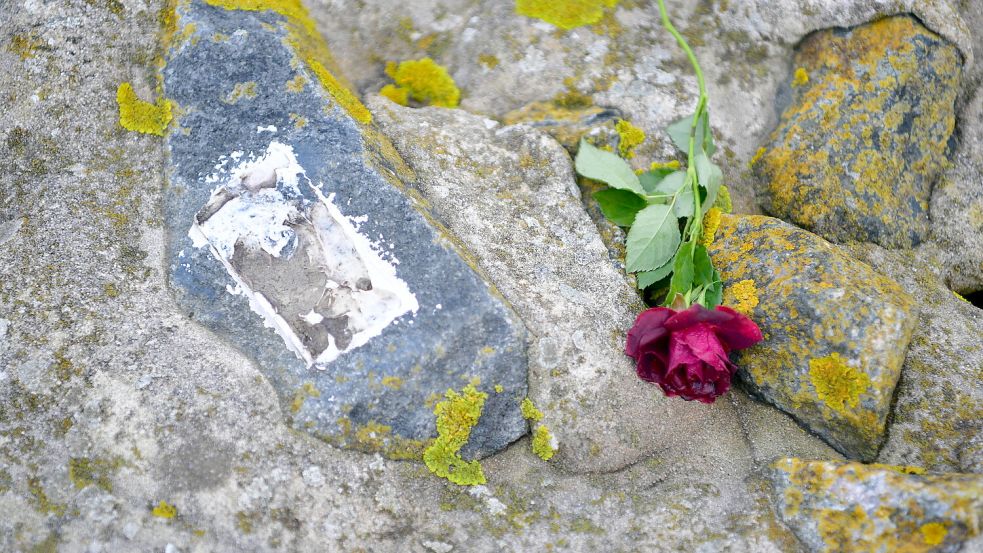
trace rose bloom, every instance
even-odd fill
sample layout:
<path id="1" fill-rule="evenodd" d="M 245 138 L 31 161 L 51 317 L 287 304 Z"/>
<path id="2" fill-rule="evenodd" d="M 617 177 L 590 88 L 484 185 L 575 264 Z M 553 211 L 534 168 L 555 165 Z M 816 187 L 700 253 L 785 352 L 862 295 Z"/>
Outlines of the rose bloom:
<path id="1" fill-rule="evenodd" d="M 721 305 L 711 311 L 698 304 L 681 311 L 663 307 L 650 308 L 639 315 L 627 336 L 626 354 L 634 358 L 638 375 L 641 379 L 658 384 L 667 396 L 678 396 L 684 399 L 710 403 L 729 390 L 732 377 L 737 367 L 727 358 L 730 351 L 748 348 L 762 340 L 761 330 L 747 316 Z"/>

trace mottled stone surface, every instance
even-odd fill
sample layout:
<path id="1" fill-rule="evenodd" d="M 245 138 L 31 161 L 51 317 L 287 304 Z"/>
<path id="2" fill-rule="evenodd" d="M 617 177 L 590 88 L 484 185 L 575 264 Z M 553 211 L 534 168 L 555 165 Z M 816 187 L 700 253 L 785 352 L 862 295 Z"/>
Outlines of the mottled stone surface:
<path id="1" fill-rule="evenodd" d="M 910 17 L 900 15 L 846 30 L 825 30 L 809 36 L 799 47 L 792 64 L 793 71 L 788 88 L 779 90 L 780 123 L 752 162 L 760 183 L 759 191 L 765 210 L 834 241 L 867 241 L 894 248 L 911 247 L 923 241 L 929 233 L 929 201 L 932 187 L 945 165 L 947 144 L 955 126 L 955 105 L 963 62 L 958 49 Z"/>
<path id="2" fill-rule="evenodd" d="M 502 127 L 491 121 L 464 112 L 434 109 L 411 110 L 376 97 L 369 104 L 381 127 L 418 176 L 422 194 L 431 202 L 433 212 L 474 252 L 478 263 L 499 287 L 529 329 L 530 397 L 545 413 L 544 421 L 559 441 L 559 451 L 552 461 L 573 472 L 603 472 L 616 470 L 658 452 L 670 459 L 665 470 L 699 476 L 711 464 L 737 477 L 750 467 L 751 456 L 731 404 L 725 401 L 709 406 L 664 397 L 658 388 L 637 379 L 630 359 L 623 354 L 625 334 L 644 305 L 623 271 L 609 256 L 580 200 L 569 156 L 555 140 L 525 125 Z M 652 420 L 673 421 L 672 425 L 652 424 Z M 700 463 L 690 461 L 699 450 Z"/>
<path id="3" fill-rule="evenodd" d="M 958 292 L 965 293 L 983 290 L 983 92 L 977 91 L 964 108 L 960 122 L 957 146 L 951 160 L 952 164 L 939 180 L 933 192 L 930 206 L 933 223 L 931 231 L 931 242 L 926 245 L 927 257 L 936 256 L 933 262 L 940 267 L 949 286 Z"/>
<path id="4" fill-rule="evenodd" d="M 281 408 L 294 426 L 335 443 L 401 457 L 418 457 L 426 440 L 436 434 L 432 400 L 477 378 L 480 390 L 490 393 L 480 422 L 473 432 L 465 453 L 483 456 L 498 450 L 527 432 L 517 404 L 526 394 L 525 330 L 504 302 L 466 261 L 461 251 L 410 195 L 400 189 L 412 178 L 390 147 L 366 121 L 370 115 L 356 99 L 346 98 L 310 50 L 291 46 L 304 20 L 288 20 L 276 12 L 227 10 L 196 1 L 178 9 L 179 27 L 187 36 L 171 49 L 164 72 L 164 93 L 181 107 L 180 128 L 166 138 L 171 167 L 164 203 L 172 286 L 181 308 L 252 356 L 280 396 Z M 335 332 L 332 344 L 344 345 L 351 335 L 330 328 L 318 335 L 319 327 L 345 323 L 345 314 L 312 327 L 299 318 L 328 294 L 323 274 L 303 262 L 316 254 L 303 244 L 319 242 L 310 228 L 290 222 L 291 243 L 279 258 L 248 244 L 238 244 L 228 264 L 239 272 L 236 282 L 210 249 L 194 247 L 188 230 L 216 208 L 203 209 L 218 186 L 235 187 L 227 168 L 240 161 L 264 155 L 272 141 L 291 147 L 306 173 L 295 193 L 283 185 L 284 169 L 280 169 L 276 191 L 295 195 L 301 218 L 317 221 L 316 209 L 331 195 L 342 215 L 357 223 L 359 232 L 391 263 L 418 303 L 417 310 L 402 315 L 363 345 L 341 354 L 337 359 L 309 368 L 250 306 L 245 294 L 233 294 L 226 289 L 237 284 L 263 294 L 286 323 L 310 331 L 300 338 L 319 350 L 327 332 Z M 359 284 L 352 295 L 372 293 L 373 283 Z M 374 280 L 382 275 L 365 273 Z"/>
<path id="5" fill-rule="evenodd" d="M 636 462 L 609 472 L 570 473 L 557 457 L 546 464 L 531 452 L 527 438 L 482 461 L 488 485 L 462 489 L 434 476 L 421 465 L 333 447 L 284 423 L 279 397 L 253 359 L 179 310 L 170 291 L 163 206 L 166 161 L 161 138 L 122 130 L 114 95 L 120 82 L 131 82 L 139 97 L 154 103 L 162 1 L 10 0 L 0 15 L 0 513 L 0 551 L 176 551 L 394 552 L 603 551 L 800 553 L 806 550 L 771 511 L 767 481 L 747 480 L 747 448 L 729 440 L 721 449 L 693 437 L 684 447 L 636 451 L 653 445 L 639 440 L 620 452 Z M 388 59 L 417 59 L 425 51 L 449 67 L 463 90 L 464 107 L 495 117 L 566 90 L 565 79 L 603 106 L 616 108 L 650 135 L 692 106 L 696 87 L 671 39 L 662 32 L 649 5 L 621 0 L 612 21 L 560 34 L 544 22 L 516 16 L 512 3 L 493 0 L 364 0 L 356 11 L 349 0 L 314 0 L 339 62 L 364 93 L 382 87 L 367 85 Z M 878 15 L 911 11 L 937 32 L 963 27 L 961 17 L 981 9 L 975 0 L 758 0 L 705 3 L 667 1 L 682 30 L 703 41 L 695 48 L 707 72 L 720 151 L 738 211 L 755 210 L 744 168 L 773 122 L 774 82 L 786 79 L 792 46 L 809 30 L 861 23 Z M 757 463 L 779 454 L 826 460 L 837 456 L 785 414 L 734 389 L 729 395 Z M 636 151 L 638 167 L 664 154 L 655 142 Z M 174 519 L 153 514 L 161 500 L 174 507 Z M 499 58 L 494 71 L 476 59 L 482 52 Z M 598 416 L 585 408 L 576 421 L 591 425 Z M 623 432 L 625 421 L 606 421 L 612 432 Z M 979 537 L 962 551 L 982 550 Z M 945 336 L 963 331 L 955 319 Z M 979 46 L 983 25 L 972 26 Z M 956 353 L 966 342 L 949 340 Z M 637 424 L 662 424 L 648 417 Z"/>
<path id="6" fill-rule="evenodd" d="M 869 245 L 857 245 L 851 249 L 854 255 L 894 279 L 910 293 L 921 299 L 918 319 L 904 363 L 901 380 L 898 386 L 890 431 L 878 460 L 885 463 L 914 465 L 934 471 L 983 473 L 983 389 L 978 385 L 983 379 L 983 311 L 951 291 L 934 271 L 935 267 L 910 252 L 893 252 Z"/>
<path id="7" fill-rule="evenodd" d="M 775 219 L 759 216 L 724 216 L 710 252 L 725 282 L 724 302 L 749 315 L 761 327 L 765 341 L 736 355 L 741 377 L 755 393 L 788 413 L 850 457 L 869 461 L 875 456 L 884 437 L 887 418 L 906 349 L 916 322 L 915 301 L 896 283 L 850 257 L 822 238 Z"/>
<path id="8" fill-rule="evenodd" d="M 911 468 L 826 461 L 808 461 L 795 458 L 782 458 L 773 463 L 767 472 L 773 486 L 773 499 L 776 513 L 811 552 L 869 552 L 954 553 L 961 550 L 966 541 L 979 535 L 983 514 L 983 476 L 975 474 L 911 474 Z"/>

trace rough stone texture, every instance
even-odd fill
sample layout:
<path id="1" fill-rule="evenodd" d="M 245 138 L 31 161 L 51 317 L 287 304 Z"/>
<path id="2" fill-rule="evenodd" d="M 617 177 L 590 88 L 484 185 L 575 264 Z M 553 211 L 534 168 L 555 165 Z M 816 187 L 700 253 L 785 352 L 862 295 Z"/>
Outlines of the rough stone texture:
<path id="1" fill-rule="evenodd" d="M 930 206 L 932 219 L 931 242 L 925 245 L 922 257 L 926 257 L 943 270 L 947 285 L 958 292 L 965 293 L 983 290 L 983 92 L 978 91 L 964 108 L 959 128 L 958 146 L 951 161 L 952 165 L 942 176 L 934 189 Z"/>
<path id="2" fill-rule="evenodd" d="M 765 341 L 737 355 L 739 373 L 755 393 L 797 419 L 842 452 L 854 458 L 872 460 L 883 439 L 893 393 L 916 320 L 914 300 L 896 284 L 819 237 L 775 219 L 758 216 L 724 216 L 711 252 L 725 284 L 725 302 L 750 315 L 763 331 Z"/>
<path id="3" fill-rule="evenodd" d="M 845 31 L 831 30 L 818 32 L 802 42 L 793 61 L 794 74 L 789 87 L 779 92 L 781 121 L 752 163 L 761 183 L 759 190 L 765 210 L 834 241 L 865 240 L 889 247 L 911 247 L 923 241 L 929 233 L 929 201 L 932 188 L 946 161 L 946 147 L 955 125 L 954 103 L 958 94 L 962 61 L 958 50 L 910 17 L 902 16 L 883 19 Z"/>
<path id="4" fill-rule="evenodd" d="M 921 300 L 918 318 L 897 389 L 893 420 L 889 434 L 878 460 L 887 463 L 916 465 L 934 471 L 983 473 L 983 391 L 978 384 L 983 376 L 983 311 L 950 291 L 934 271 L 935 266 L 927 263 L 912 252 L 892 252 L 868 244 L 851 247 L 853 254 L 895 280 L 910 293 Z"/>
<path id="5" fill-rule="evenodd" d="M 698 450 L 703 464 L 714 465 L 737 476 L 750 465 L 750 455 L 731 405 L 723 401 L 710 407 L 667 398 L 656 388 L 639 380 L 623 350 L 625 333 L 644 306 L 622 270 L 610 260 L 594 226 L 581 205 L 569 158 L 558 142 L 525 126 L 501 127 L 491 121 L 459 111 L 402 108 L 378 97 L 369 104 L 381 127 L 418 176 L 422 194 L 430 201 L 433 213 L 463 240 L 530 330 L 530 398 L 547 414 L 544 420 L 561 444 L 554 462 L 579 473 L 613 471 L 658 452 L 673 459 L 674 469 L 705 473 L 686 460 Z M 672 425 L 651 424 L 652 420 L 674 420 Z"/>
<path id="6" fill-rule="evenodd" d="M 153 100 L 161 1 L 14 0 L 4 3 L 0 24 L 0 337 L 0 543 L 2 551 L 201 551 L 540 551 L 740 551 L 796 553 L 805 549 L 770 511 L 767 482 L 733 477 L 747 469 L 746 452 L 736 446 L 731 453 L 740 467 L 703 462 L 703 445 L 694 440 L 689 454 L 656 451 L 619 471 L 573 475 L 532 455 L 527 438 L 482 462 L 490 485 L 463 489 L 433 477 L 422 465 L 337 449 L 283 423 L 278 396 L 251 359 L 179 311 L 167 287 L 161 139 L 122 131 L 114 98 L 118 83 L 129 80 L 142 98 Z M 603 73 L 590 66 L 574 84 L 652 133 L 691 105 L 695 87 L 672 44 L 657 27 L 650 9 L 623 0 L 615 15 L 623 30 L 616 37 L 588 27 L 563 34 L 540 22 L 514 16 L 507 2 L 482 2 L 503 18 L 471 20 L 468 1 L 367 2 L 357 11 L 348 1 L 325 0 L 333 44 L 350 41 L 366 54 L 388 39 L 392 50 L 375 61 L 335 49 L 348 70 L 380 73 L 383 60 L 416 57 L 424 51 L 397 33 L 402 12 L 412 16 L 418 39 L 444 25 L 447 39 L 429 44 L 449 57 L 462 50 L 495 54 L 503 62 L 492 72 L 468 54 L 450 68 L 460 83 L 463 72 L 475 75 L 464 88 L 466 102 L 502 102 L 501 114 L 533 101 L 548 101 L 582 65 L 585 51 L 603 46 L 613 53 Z M 922 20 L 960 27 L 947 1 L 762 1 L 703 4 L 669 1 L 685 31 L 707 29 L 697 50 L 710 75 L 714 111 L 730 184 L 747 185 L 742 169 L 773 122 L 774 84 L 786 78 L 789 52 L 805 31 L 833 25 L 856 24 L 878 14 L 915 10 Z M 757 463 L 775 454 L 827 458 L 836 456 L 782 413 L 735 390 L 730 396 Z M 739 210 L 755 210 L 749 187 L 733 193 Z M 651 142 L 635 158 L 640 167 L 663 153 Z M 173 520 L 151 514 L 161 500 L 177 507 Z M 593 89 L 593 75 L 612 76 L 612 89 Z"/>
<path id="7" fill-rule="evenodd" d="M 401 189 L 411 177 L 376 130 L 357 124 L 358 106 L 349 113 L 310 67 L 304 51 L 290 47 L 289 26 L 303 24 L 272 12 L 227 10 L 196 1 L 178 9 L 178 29 L 194 29 L 171 49 L 164 72 L 164 92 L 181 107 L 180 132 L 169 133 L 167 141 L 171 169 L 164 199 L 172 284 L 180 307 L 251 355 L 280 396 L 281 409 L 294 426 L 337 444 L 404 457 L 420 457 L 425 440 L 436 434 L 433 399 L 478 377 L 480 390 L 490 394 L 465 452 L 482 456 L 497 451 L 527 431 L 518 406 L 526 391 L 525 329 L 491 288 L 463 259 L 443 230 L 427 221 L 428 215 Z M 260 156 L 273 140 L 293 148 L 306 175 L 324 196 L 331 195 L 344 216 L 364 218 L 357 231 L 378 244 L 384 258 L 397 259 L 396 276 L 406 283 L 420 305 L 416 313 L 400 317 L 369 342 L 324 365 L 310 369 L 252 309 L 248 298 L 225 291 L 236 284 L 210 248 L 195 248 L 187 232 L 214 191 L 233 178 L 220 171 L 217 183 L 208 177 L 236 151 Z M 318 328 L 290 316 L 312 310 L 325 289 L 323 274 L 297 264 L 310 256 L 302 249 L 304 226 L 289 227 L 301 246 L 278 257 L 237 245 L 231 261 L 242 278 L 273 302 L 277 312 L 318 340 Z M 302 181 L 297 204 L 321 205 L 312 187 Z M 230 100 L 234 85 L 251 92 Z M 304 80 L 296 93 L 287 85 Z M 346 336 L 340 333 L 332 343 L 344 343 Z M 273 125 L 277 131 L 257 130 Z"/>
<path id="8" fill-rule="evenodd" d="M 972 474 L 907 474 L 908 468 L 854 463 L 811 461 L 785 457 L 772 464 L 767 474 L 773 485 L 773 497 L 776 512 L 811 552 L 920 552 L 959 552 L 968 538 L 978 537 L 983 516 L 983 476 Z"/>
<path id="9" fill-rule="evenodd" d="M 363 94 L 374 93 L 390 81 L 383 73 L 385 62 L 431 56 L 448 69 L 462 91 L 461 108 L 500 119 L 534 102 L 573 101 L 578 95 L 604 109 L 611 109 L 645 131 L 650 139 L 637 150 L 633 163 L 640 168 L 676 155 L 662 131 L 668 124 L 693 112 L 698 88 L 686 59 L 673 40 L 661 27 L 654 3 L 624 0 L 597 24 L 564 31 L 537 19 L 516 15 L 514 1 L 488 0 L 421 0 L 394 5 L 390 0 L 364 0 L 355 11 L 343 0 L 313 0 L 310 8 L 345 73 Z M 674 22 L 689 39 L 706 73 L 714 129 L 720 146 L 719 161 L 739 213 L 759 213 L 746 164 L 777 123 L 773 99 L 778 87 L 788 82 L 788 63 L 798 42 L 812 32 L 823 28 L 855 26 L 879 17 L 912 12 L 931 29 L 957 44 L 966 60 L 973 59 L 973 37 L 960 15 L 960 0 L 826 0 L 759 0 L 703 3 L 667 1 Z"/>

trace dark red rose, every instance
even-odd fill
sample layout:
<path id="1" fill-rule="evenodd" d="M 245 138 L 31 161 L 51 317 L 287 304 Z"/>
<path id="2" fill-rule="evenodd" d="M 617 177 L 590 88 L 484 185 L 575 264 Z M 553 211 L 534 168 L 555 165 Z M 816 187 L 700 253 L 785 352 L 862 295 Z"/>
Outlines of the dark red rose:
<path id="1" fill-rule="evenodd" d="M 727 357 L 730 351 L 748 348 L 762 340 L 761 331 L 753 321 L 728 307 L 719 306 L 711 312 L 697 303 L 685 310 L 679 311 L 663 307 L 648 309 L 639 315 L 627 336 L 626 354 L 635 359 L 638 376 L 643 380 L 658 384 L 668 396 L 679 396 L 684 399 L 710 403 L 729 390 L 732 376 L 737 370 Z"/>

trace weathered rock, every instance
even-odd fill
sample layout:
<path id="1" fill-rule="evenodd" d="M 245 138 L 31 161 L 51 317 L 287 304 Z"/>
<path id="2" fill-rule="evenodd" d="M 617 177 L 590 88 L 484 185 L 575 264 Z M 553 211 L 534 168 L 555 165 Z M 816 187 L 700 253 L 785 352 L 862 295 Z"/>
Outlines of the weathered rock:
<path id="1" fill-rule="evenodd" d="M 929 202 L 931 190 L 946 161 L 946 147 L 955 125 L 954 105 L 959 89 L 962 61 L 959 50 L 909 16 L 887 18 L 846 31 L 826 30 L 810 36 L 801 44 L 793 62 L 794 73 L 789 87 L 779 93 L 779 104 L 785 104 L 779 125 L 753 161 L 765 210 L 834 241 L 867 241 L 894 248 L 915 246 L 927 237 L 929 230 Z"/>
<path id="2" fill-rule="evenodd" d="M 195 318 L 253 356 L 280 396 L 282 410 L 294 426 L 337 444 L 404 457 L 418 457 L 426 440 L 436 433 L 432 399 L 476 379 L 490 396 L 465 451 L 482 456 L 501 449 L 527 431 L 517 403 L 526 393 L 525 339 L 522 324 L 455 247 L 452 240 L 403 187 L 413 178 L 385 140 L 370 125 L 371 114 L 329 71 L 324 47 L 299 4 L 269 4 L 277 10 L 246 11 L 219 7 L 197 0 L 177 8 L 181 41 L 171 47 L 163 72 L 165 94 L 181 108 L 180 129 L 166 137 L 171 166 L 165 204 L 172 286 L 179 304 Z"/>
<path id="3" fill-rule="evenodd" d="M 952 160 L 952 165 L 942 176 L 933 191 L 930 207 L 933 224 L 931 230 L 931 242 L 925 245 L 927 251 L 938 251 L 936 263 L 944 272 L 945 280 L 951 288 L 958 292 L 965 293 L 983 290 L 983 89 L 978 89 L 975 95 L 965 107 L 960 119 L 958 144 Z"/>
<path id="4" fill-rule="evenodd" d="M 913 299 L 897 284 L 817 236 L 772 218 L 757 216 L 724 216 L 710 252 L 725 282 L 724 302 L 749 315 L 761 327 L 765 340 L 758 345 L 738 354 L 739 373 L 753 392 L 788 413 L 849 457 L 870 460 L 875 456 L 884 436 L 893 393 L 916 320 Z"/>
<path id="5" fill-rule="evenodd" d="M 897 389 L 891 428 L 878 460 L 887 463 L 915 465 L 933 471 L 983 473 L 983 390 L 979 385 L 983 378 L 983 312 L 947 288 L 931 266 L 911 252 L 888 251 L 871 245 L 858 245 L 852 248 L 854 255 L 892 278 L 922 302 Z"/>
<path id="6" fill-rule="evenodd" d="M 825 461 L 807 461 L 795 458 L 783 458 L 773 463 L 767 473 L 773 485 L 773 499 L 776 513 L 810 551 L 815 552 L 944 552 L 958 552 L 967 539 L 979 535 L 983 514 L 983 476 L 972 474 L 913 474 L 911 468 Z"/>
<path id="7" fill-rule="evenodd" d="M 418 176 L 422 194 L 430 201 L 433 213 L 461 238 L 524 321 L 530 333 L 530 397 L 545 413 L 545 422 L 560 443 L 554 462 L 579 473 L 613 471 L 654 453 L 665 459 L 666 470 L 702 476 L 707 464 L 717 464 L 736 477 L 750 467 L 750 455 L 731 404 L 725 400 L 710 406 L 666 398 L 657 388 L 639 380 L 623 350 L 625 334 L 644 305 L 619 266 L 608 255 L 598 233 L 581 204 L 569 156 L 555 140 L 524 125 L 505 127 L 462 111 L 402 108 L 379 97 L 368 103 L 380 125 Z M 698 450 L 700 462 L 694 465 L 692 458 Z M 669 424 L 656 424 L 651 421 L 673 421 Z"/>

